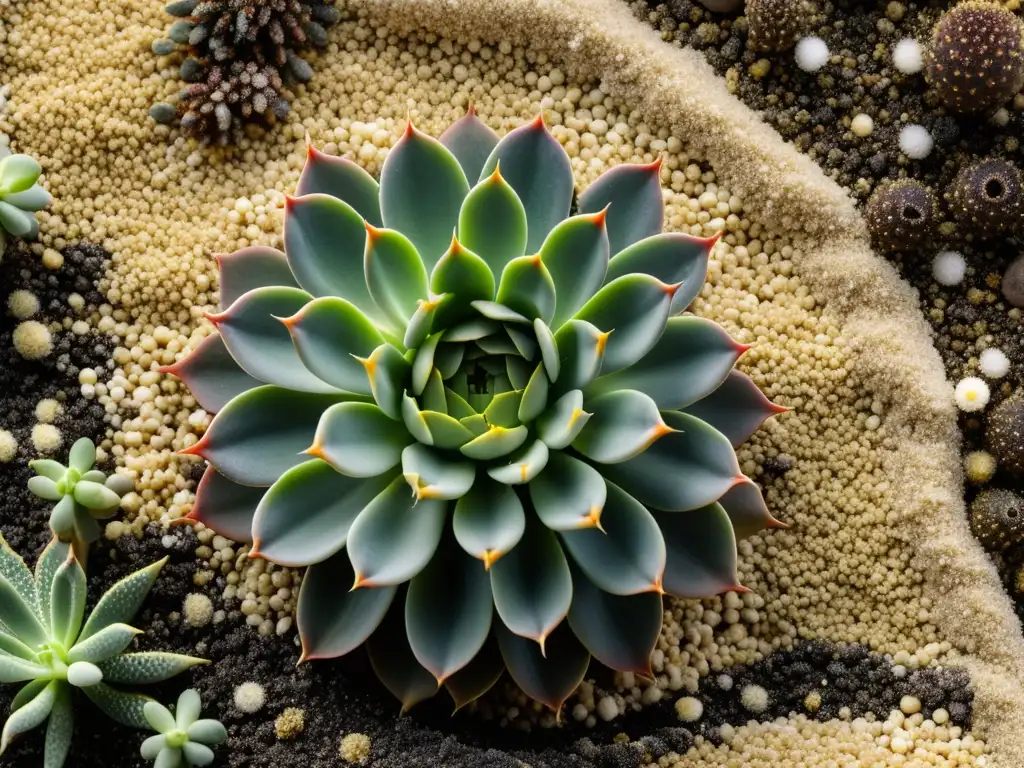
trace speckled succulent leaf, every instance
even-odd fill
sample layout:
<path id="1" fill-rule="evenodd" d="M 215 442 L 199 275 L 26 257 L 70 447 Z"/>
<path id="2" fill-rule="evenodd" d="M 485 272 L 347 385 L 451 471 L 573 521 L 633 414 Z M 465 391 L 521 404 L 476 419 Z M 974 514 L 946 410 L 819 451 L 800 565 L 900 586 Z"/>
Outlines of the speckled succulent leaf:
<path id="1" fill-rule="evenodd" d="M 731 372 L 736 361 L 747 348 L 734 342 L 722 328 L 713 322 L 693 316 L 669 317 L 664 333 L 644 357 L 632 365 L 617 372 L 601 376 L 586 388 L 587 395 L 592 396 L 624 390 L 636 390 L 650 397 L 660 409 L 673 410 L 684 408 L 706 397 L 717 389 Z M 730 399 L 730 408 L 736 404 Z"/>
<path id="2" fill-rule="evenodd" d="M 281 320 L 295 316 L 313 297 L 301 289 L 286 287 L 265 287 L 254 289 L 243 295 L 223 313 L 208 316 L 216 326 L 231 356 L 248 374 L 261 381 L 301 392 L 324 394 L 337 393 L 338 389 L 314 375 L 303 365 L 288 328 Z"/>
<path id="3" fill-rule="evenodd" d="M 706 397 L 685 407 L 685 412 L 704 421 L 726 436 L 734 447 L 741 445 L 770 417 L 788 410 L 770 402 L 746 374 L 735 370 L 730 372 L 723 383 Z"/>
<path id="4" fill-rule="evenodd" d="M 496 168 L 492 174 L 478 182 L 470 191 L 463 203 L 459 214 L 458 233 L 461 242 L 470 250 L 479 254 L 495 277 L 499 276 L 508 262 L 525 254 L 527 242 L 527 220 L 525 208 L 513 189 L 501 176 L 500 168 Z"/>
<path id="5" fill-rule="evenodd" d="M 59 686 L 48 718 L 44 746 L 44 756 L 42 768 L 62 768 L 69 752 L 74 731 L 74 716 L 71 692 L 67 686 Z"/>
<path id="6" fill-rule="evenodd" d="M 158 372 L 173 375 L 183 380 L 201 407 L 212 413 L 216 413 L 239 394 L 259 386 L 263 383 L 246 373 L 231 356 L 219 333 L 214 333 L 204 338 L 188 355 L 171 365 L 160 368 Z"/>
<path id="7" fill-rule="evenodd" d="M 39 726 L 49 717 L 57 698 L 57 693 L 62 684 L 58 681 L 52 681 L 41 690 L 34 697 L 12 713 L 5 723 L 0 738 L 0 755 L 5 751 L 14 737 L 27 732 Z"/>
<path id="8" fill-rule="evenodd" d="M 123 578 L 114 584 L 101 598 L 89 616 L 76 642 L 82 642 L 109 626 L 130 621 L 136 613 L 158 577 L 160 571 L 166 563 L 168 558 L 164 558 Z"/>
<path id="9" fill-rule="evenodd" d="M 558 713 L 563 703 L 582 681 L 589 667 L 590 655 L 565 622 L 555 630 L 547 640 L 544 654 L 536 643 L 513 633 L 501 623 L 496 623 L 496 633 L 502 657 L 513 681 L 529 696 Z"/>
<path id="10" fill-rule="evenodd" d="M 5 197 L 10 194 L 22 192 L 33 186 L 43 170 L 40 165 L 32 156 L 21 154 L 13 154 L 0 159 L 0 197 Z"/>
<path id="11" fill-rule="evenodd" d="M 607 284 L 629 274 L 648 274 L 669 285 L 681 284 L 672 298 L 671 314 L 675 315 L 687 308 L 703 287 L 710 253 L 719 236 L 699 238 L 683 233 L 663 233 L 644 239 L 615 254 L 609 263 L 606 279 Z"/>
<path id="12" fill-rule="evenodd" d="M 95 664 L 108 660 L 121 653 L 128 647 L 140 631 L 124 623 L 117 623 L 108 626 L 97 632 L 87 639 L 76 643 L 68 652 L 68 663 L 83 661 Z"/>
<path id="13" fill-rule="evenodd" d="M 155 683 L 169 679 L 194 666 L 208 664 L 208 661 L 185 655 L 165 652 L 141 652 L 121 654 L 98 665 L 103 672 L 104 678 L 107 682 L 133 685 Z"/>
<path id="14" fill-rule="evenodd" d="M 599 587 L 578 568 L 572 565 L 573 598 L 567 619 L 570 628 L 594 658 L 611 668 L 651 676 L 650 658 L 662 629 L 663 605 L 661 595 L 657 592 L 629 595 L 612 594 Z"/>
<path id="15" fill-rule="evenodd" d="M 49 637 L 65 647 L 71 647 L 78 637 L 84 615 L 86 596 L 86 580 L 84 571 L 78 561 L 73 555 L 69 555 L 68 559 L 56 570 L 51 588 L 49 625 L 50 629 Z"/>
<path id="16" fill-rule="evenodd" d="M 661 233 L 663 221 L 663 196 L 660 178 L 661 158 L 649 164 L 621 164 L 604 173 L 579 196 L 579 209 L 581 213 L 596 213 L 608 207 L 608 224 L 611 240 L 611 254 L 615 255 L 639 240 Z"/>
<path id="17" fill-rule="evenodd" d="M 268 487 L 289 468 L 305 460 L 302 454 L 312 443 L 316 428 L 324 411 L 334 404 L 352 400 L 354 395 L 317 395 L 266 385 L 248 391 L 235 398 L 216 415 L 201 440 L 184 452 L 201 456 L 209 461 L 228 479 L 243 484 Z"/>
<path id="18" fill-rule="evenodd" d="M 534 519 L 528 518 L 523 536 L 518 544 L 491 566 L 490 575 L 495 607 L 501 619 L 501 624 L 517 635 L 533 640 L 543 648 L 547 638 L 568 612 L 572 594 L 572 583 L 566 558 L 553 532 Z"/>
<path id="19" fill-rule="evenodd" d="M 738 587 L 736 541 L 729 518 L 720 504 L 714 503 L 705 507 L 684 512 L 653 512 L 667 543 L 667 557 L 663 583 L 665 591 L 677 597 L 698 598 L 708 597 Z"/>
<path id="20" fill-rule="evenodd" d="M 438 141 L 417 130 L 409 123 L 406 131 L 389 153 L 381 169 L 380 188 L 380 205 L 384 227 L 401 232 L 411 241 L 422 258 L 429 271 L 445 251 L 458 222 L 459 211 L 469 190 L 469 182 L 454 155 Z"/>
<path id="21" fill-rule="evenodd" d="M 604 464 L 617 464 L 643 454 L 660 439 L 671 433 L 671 428 L 665 422 L 655 402 L 648 396 L 635 390 L 624 389 L 605 393 L 587 402 L 591 417 L 572 443 L 573 448 L 592 461 Z"/>
<path id="22" fill-rule="evenodd" d="M 48 619 L 50 615 L 50 600 L 53 580 L 58 569 L 67 561 L 70 551 L 70 545 L 54 537 L 45 547 L 36 562 L 32 578 L 31 593 L 34 597 L 37 615 Z"/>
<path id="23" fill-rule="evenodd" d="M 499 140 L 498 135 L 477 117 L 474 109 L 471 105 L 466 114 L 446 129 L 440 136 L 438 140 L 456 157 L 466 176 L 471 181 L 479 179 L 482 170 L 490 154 Z"/>
<path id="24" fill-rule="evenodd" d="M 16 683 L 31 680 L 46 674 L 48 669 L 30 661 L 12 656 L 6 655 L 0 655 L 0 683 Z"/>
<path id="25" fill-rule="evenodd" d="M 383 474 L 366 479 L 349 477 L 338 472 L 323 460 L 314 459 L 298 465 L 284 473 L 262 498 L 252 522 L 253 552 L 280 564 L 299 566 L 323 561 L 344 547 L 350 526 L 358 514 L 390 484 L 395 474 Z"/>
<path id="26" fill-rule="evenodd" d="M 7 656 L 14 658 L 15 660 L 30 661 L 35 657 L 35 652 L 28 646 L 16 637 L 1 629 L 0 630 L 0 658 Z"/>
<path id="27" fill-rule="evenodd" d="M 197 497 L 192 509 L 186 517 L 190 520 L 202 523 L 216 532 L 237 542 L 249 542 L 252 537 L 252 526 L 256 510 L 267 489 L 263 487 L 246 486 L 230 481 L 210 465 L 205 471 L 197 489 Z"/>
<path id="28" fill-rule="evenodd" d="M 299 286 L 292 274 L 285 254 L 274 248 L 258 245 L 244 248 L 228 254 L 220 254 L 216 256 L 220 275 L 220 308 L 227 309 L 245 293 L 257 288 L 279 286 L 298 288 Z"/>
<path id="29" fill-rule="evenodd" d="M 92 702 L 110 718 L 126 726 L 144 730 L 148 729 L 148 724 L 144 716 L 144 708 L 147 703 L 154 700 L 150 697 L 136 693 L 119 690 L 102 682 L 98 684 L 82 689 Z"/>
<path id="30" fill-rule="evenodd" d="M 536 253 L 551 230 L 569 214 L 574 188 L 574 181 L 568 156 L 547 129 L 539 115 L 535 120 L 512 131 L 500 140 L 489 156 L 481 172 L 481 179 L 491 175 L 500 164 L 502 175 L 516 193 L 525 208 L 527 216 L 527 253 Z"/>
<path id="31" fill-rule="evenodd" d="M 347 549 L 356 574 L 356 583 L 365 587 L 395 585 L 406 582 L 422 570 L 433 555 L 440 540 L 445 521 L 446 502 L 435 499 L 417 499 L 411 494 L 404 478 L 397 478 L 360 513 L 350 528 Z"/>
<path id="32" fill-rule="evenodd" d="M 402 704 L 402 713 L 406 712 L 418 703 L 434 696 L 440 688 L 437 679 L 418 662 L 410 647 L 405 627 L 405 595 L 401 592 L 391 606 L 381 624 L 367 642 L 367 649 L 372 667 L 383 684 Z"/>
<path id="33" fill-rule="evenodd" d="M 505 670 L 505 666 L 493 631 L 482 648 L 467 665 L 444 680 L 444 686 L 455 703 L 455 712 L 483 696 L 496 684 Z"/>
<path id="34" fill-rule="evenodd" d="M 678 511 L 693 510 L 711 503 L 719 498 L 736 483 L 743 480 L 734 451 L 726 438 L 707 424 L 696 418 L 682 413 L 667 411 L 662 414 L 666 424 L 674 430 L 655 441 L 648 450 L 627 461 L 602 467 L 604 476 L 651 509 Z"/>
<path id="35" fill-rule="evenodd" d="M 775 518 L 769 511 L 758 486 L 747 477 L 743 482 L 739 482 L 723 495 L 718 501 L 730 518 L 737 542 L 768 528 L 784 528 L 788 526 Z"/>
<path id="36" fill-rule="evenodd" d="M 10 547 L 4 539 L 0 536 L 0 578 L 5 579 L 23 601 L 30 605 L 35 605 L 35 583 L 32 572 L 21 557 Z"/>
<path id="37" fill-rule="evenodd" d="M 448 536 L 442 542 L 437 556 L 410 581 L 406 594 L 404 619 L 410 648 L 419 663 L 441 683 L 470 663 L 484 645 L 490 633 L 493 608 L 490 583 L 485 571 Z"/>
<path id="38" fill-rule="evenodd" d="M 0 575 L 0 621 L 12 634 L 23 642 L 35 648 L 48 640 L 48 620 L 46 623 L 36 614 L 34 601 L 29 597 L 24 596 L 6 576 Z"/>
<path id="39" fill-rule="evenodd" d="M 629 495 L 613 484 L 608 484 L 607 497 L 600 515 L 601 529 L 592 527 L 561 531 L 559 535 L 570 558 L 595 586 L 604 592 L 616 595 L 632 595 L 650 591 L 659 592 L 666 562 L 666 547 L 662 532 L 651 512 Z"/>
<path id="40" fill-rule="evenodd" d="M 354 582 L 356 577 L 347 552 L 343 550 L 336 553 L 326 560 L 312 565 L 306 573 L 300 589 L 297 615 L 299 634 L 302 644 L 302 659 L 307 660 L 342 656 L 362 645 L 379 626 L 392 603 L 397 590 L 394 586 L 346 591 L 347 586 Z"/>
<path id="41" fill-rule="evenodd" d="M 552 453 L 544 470 L 529 483 L 529 494 L 537 517 L 548 529 L 559 531 L 598 526 L 607 495 L 607 487 L 601 473 L 591 465 L 565 453 Z"/>
<path id="42" fill-rule="evenodd" d="M 13 697 L 10 708 L 11 712 L 16 711 L 35 698 L 52 681 L 48 679 L 35 679 L 20 688 L 16 695 Z"/>
<path id="43" fill-rule="evenodd" d="M 316 149 L 312 144 L 307 144 L 307 158 L 296 189 L 296 197 L 312 194 L 326 194 L 345 202 L 365 220 L 375 227 L 382 227 L 383 223 L 380 211 L 379 194 L 379 184 L 363 168 L 346 158 L 328 155 Z"/>

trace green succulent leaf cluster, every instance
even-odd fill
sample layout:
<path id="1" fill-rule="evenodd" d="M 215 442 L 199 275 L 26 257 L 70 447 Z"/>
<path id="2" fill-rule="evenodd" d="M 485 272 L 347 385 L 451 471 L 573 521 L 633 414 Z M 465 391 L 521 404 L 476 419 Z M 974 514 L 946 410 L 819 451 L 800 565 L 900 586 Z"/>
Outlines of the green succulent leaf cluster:
<path id="1" fill-rule="evenodd" d="M 145 719 L 157 734 L 143 741 L 140 752 L 144 759 L 154 761 L 154 768 L 178 768 L 182 765 L 191 766 L 206 766 L 212 763 L 215 756 L 211 748 L 227 739 L 227 731 L 219 721 L 212 719 L 200 719 L 201 701 L 198 692 L 189 688 L 179 696 L 174 714 L 157 701 L 146 702 L 143 712 Z"/>
<path id="2" fill-rule="evenodd" d="M 79 689 L 110 718 L 132 727 L 147 728 L 144 709 L 149 697 L 119 689 L 116 685 L 136 685 L 164 681 L 193 666 L 208 662 L 188 656 L 157 652 L 126 652 L 139 630 L 128 625 L 148 593 L 166 559 L 127 576 L 109 589 L 85 619 L 86 575 L 68 544 L 53 540 L 41 554 L 33 573 L 0 535 L 0 683 L 25 683 L 12 702 L 12 713 L 4 725 L 0 739 L 0 755 L 14 738 L 47 722 L 43 768 L 61 768 L 69 750 L 73 731 L 73 690 Z"/>
<path id="3" fill-rule="evenodd" d="M 0 260 L 2 257 L 8 235 L 32 240 L 38 235 L 39 225 L 33 213 L 46 207 L 51 202 L 51 196 L 37 182 L 42 170 L 40 164 L 31 156 L 23 154 L 12 154 L 4 147 L 0 146 Z"/>
<path id="4" fill-rule="evenodd" d="M 216 413 L 207 433 L 186 452 L 209 460 L 191 517 L 236 540 L 253 542 L 252 554 L 289 566 L 308 566 L 297 608 L 304 660 L 344 655 L 366 641 L 375 672 L 406 708 L 446 687 L 459 707 L 484 693 L 506 668 L 525 693 L 557 710 L 583 677 L 592 656 L 612 668 L 646 673 L 662 621 L 662 595 L 705 596 L 737 589 L 736 538 L 775 524 L 754 484 L 741 474 L 734 448 L 777 410 L 733 364 L 745 349 L 709 320 L 681 314 L 702 288 L 713 239 L 664 232 L 660 164 L 617 166 L 581 193 L 573 216 L 574 183 L 569 158 L 539 118 L 499 138 L 470 112 L 436 140 L 410 127 L 385 159 L 379 182 L 353 163 L 311 149 L 294 198 L 287 199 L 283 252 L 258 246 L 220 257 L 222 311 L 209 316 L 219 331 L 167 371 L 183 378 L 203 407 Z"/>
<path id="5" fill-rule="evenodd" d="M 56 502 L 50 516 L 50 529 L 59 540 L 74 543 L 80 555 L 101 535 L 98 520 L 110 518 L 118 511 L 122 497 L 133 489 L 133 482 L 128 476 L 115 474 L 108 476 L 103 472 L 94 468 L 96 457 L 96 445 L 88 438 L 80 438 L 71 447 L 67 467 L 52 459 L 39 459 L 31 461 L 29 465 L 37 474 L 28 481 L 28 490 L 44 500 Z"/>

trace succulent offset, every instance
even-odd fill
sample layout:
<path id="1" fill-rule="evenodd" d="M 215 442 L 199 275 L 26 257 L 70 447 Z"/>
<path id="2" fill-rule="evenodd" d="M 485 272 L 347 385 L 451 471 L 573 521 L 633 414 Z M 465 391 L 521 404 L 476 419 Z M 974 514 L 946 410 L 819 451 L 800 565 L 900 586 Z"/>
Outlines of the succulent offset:
<path id="1" fill-rule="evenodd" d="M 125 652 L 139 631 L 128 625 L 148 593 L 165 561 L 160 561 L 122 579 L 105 592 L 85 622 L 86 576 L 69 545 L 53 539 L 40 556 L 33 573 L 0 535 L 0 683 L 26 683 L 15 697 L 0 739 L 0 755 L 14 738 L 47 722 L 44 762 L 45 768 L 58 768 L 63 765 L 73 737 L 73 689 L 78 689 L 109 717 L 131 727 L 148 728 L 143 710 L 150 697 L 116 688 L 109 684 L 137 685 L 164 681 L 205 660 L 177 654 L 157 652 Z"/>
<path id="2" fill-rule="evenodd" d="M 222 311 L 209 316 L 219 330 L 167 371 L 184 378 L 202 407 L 217 414 L 199 442 L 184 451 L 209 460 L 191 516 L 232 539 L 253 541 L 252 554 L 288 566 L 307 566 L 297 616 L 305 660 L 343 655 L 367 641 L 373 668 L 406 708 L 446 687 L 459 707 L 484 693 L 506 668 L 525 693 L 557 710 L 583 677 L 592 655 L 614 669 L 645 673 L 662 623 L 662 594 L 697 597 L 738 589 L 735 539 L 775 524 L 754 484 L 740 472 L 734 448 L 777 410 L 733 364 L 745 349 L 711 321 L 681 314 L 702 288 L 713 239 L 664 232 L 660 164 L 617 166 L 581 193 L 573 216 L 574 182 L 568 157 L 539 118 L 499 139 L 471 112 L 435 140 L 410 126 L 385 159 L 379 183 L 352 162 L 310 150 L 296 196 L 287 200 L 283 252 L 256 246 L 220 258 Z"/>
<path id="3" fill-rule="evenodd" d="M 2 258 L 8 235 L 32 240 L 38 235 L 39 225 L 34 213 L 46 207 L 51 202 L 51 196 L 36 182 L 43 171 L 38 162 L 27 154 L 10 154 L 5 146 L 0 146 L 0 261 Z"/>
<path id="4" fill-rule="evenodd" d="M 39 459 L 31 461 L 29 465 L 37 474 L 28 481 L 28 489 L 42 499 L 57 502 L 50 516 L 50 528 L 60 541 L 73 542 L 80 557 L 84 556 L 89 545 L 100 537 L 100 529 L 97 519 L 105 519 L 115 515 L 120 505 L 121 497 L 133 489 L 133 482 L 128 476 L 115 474 L 110 476 L 94 468 L 96 457 L 95 445 L 89 438 L 81 438 L 72 445 L 67 467 L 52 459 Z"/>
<path id="5" fill-rule="evenodd" d="M 218 721 L 213 719 L 200 719 L 201 701 L 198 692 L 188 688 L 179 696 L 174 714 L 157 701 L 149 701 L 144 707 L 144 715 L 151 728 L 158 733 L 146 739 L 139 750 L 144 759 L 154 761 L 155 768 L 178 768 L 182 766 L 206 766 L 212 763 L 215 756 L 211 747 L 223 742 L 227 736 L 226 728 Z"/>

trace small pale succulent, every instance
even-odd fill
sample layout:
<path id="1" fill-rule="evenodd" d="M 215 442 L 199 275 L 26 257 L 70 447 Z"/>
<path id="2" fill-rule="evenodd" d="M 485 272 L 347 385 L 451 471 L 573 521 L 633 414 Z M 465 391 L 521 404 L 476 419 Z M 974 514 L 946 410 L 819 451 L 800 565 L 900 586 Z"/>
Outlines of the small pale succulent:
<path id="1" fill-rule="evenodd" d="M 182 765 L 191 766 L 206 766 L 212 763 L 215 756 L 211 747 L 223 742 L 227 736 L 226 728 L 218 721 L 213 719 L 200 719 L 201 701 L 197 691 L 188 688 L 179 696 L 174 714 L 159 702 L 151 701 L 144 706 L 144 715 L 148 723 L 158 734 L 148 738 L 143 742 L 140 752 L 144 759 L 154 761 L 154 768 L 177 768 Z"/>
<path id="2" fill-rule="evenodd" d="M 191 517 L 236 540 L 253 540 L 252 554 L 289 566 L 309 565 L 299 597 L 298 618 L 304 660 L 339 656 L 366 642 L 375 671 L 406 708 L 435 693 L 443 682 L 459 707 L 484 693 L 506 669 L 525 693 L 557 710 L 583 677 L 592 656 L 612 668 L 647 673 L 662 619 L 662 595 L 705 596 L 741 588 L 736 575 L 736 538 L 775 524 L 754 484 L 740 472 L 734 448 L 777 410 L 733 364 L 745 349 L 711 321 L 680 314 L 701 290 L 713 239 L 664 232 L 660 164 L 617 166 L 583 191 L 573 216 L 574 183 L 569 158 L 539 118 L 499 138 L 470 112 L 436 140 L 410 127 L 388 154 L 378 183 L 354 163 L 310 150 L 296 196 L 287 200 L 283 252 L 256 246 L 220 258 L 222 312 L 209 316 L 219 331 L 172 368 L 215 419 L 198 443 L 185 451 L 209 460 Z"/>
<path id="3" fill-rule="evenodd" d="M 27 482 L 29 490 L 42 499 L 57 502 L 50 516 L 50 528 L 59 540 L 74 543 L 79 556 L 83 555 L 90 544 L 100 537 L 100 527 L 97 520 L 109 518 L 117 512 L 122 497 L 133 489 L 133 482 L 128 476 L 115 474 L 109 476 L 94 467 L 96 456 L 95 446 L 89 438 L 79 438 L 71 448 L 67 467 L 52 459 L 35 459 L 28 465 L 38 474 Z"/>
<path id="4" fill-rule="evenodd" d="M 112 719 L 135 728 L 148 728 L 143 710 L 150 697 L 116 688 L 109 684 L 137 685 L 164 681 L 205 660 L 177 654 L 157 652 L 125 652 L 139 631 L 128 625 L 151 588 L 166 559 L 127 576 L 109 588 L 85 621 L 86 576 L 68 544 L 53 539 L 40 556 L 33 573 L 0 535 L 0 683 L 26 683 L 14 698 L 11 714 L 4 725 L 0 742 L 0 755 L 14 738 L 47 722 L 44 768 L 61 768 L 68 753 L 73 733 L 73 692 L 77 688 Z"/>
<path id="5" fill-rule="evenodd" d="M 32 240 L 38 235 L 39 225 L 34 213 L 46 207 L 51 202 L 51 196 L 37 182 L 42 170 L 38 162 L 27 154 L 10 154 L 6 147 L 0 145 L 0 260 L 2 257 L 8 235 Z"/>

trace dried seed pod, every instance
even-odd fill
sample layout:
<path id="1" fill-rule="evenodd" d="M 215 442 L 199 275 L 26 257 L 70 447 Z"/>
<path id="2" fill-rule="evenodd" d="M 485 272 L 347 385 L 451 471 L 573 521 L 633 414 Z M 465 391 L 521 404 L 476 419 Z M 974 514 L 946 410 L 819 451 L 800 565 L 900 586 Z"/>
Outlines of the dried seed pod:
<path id="1" fill-rule="evenodd" d="M 948 189 L 946 197 L 950 204 L 952 215 L 964 231 L 989 236 L 1000 234 L 1014 227 L 1024 211 L 1024 192 L 1020 170 L 1013 164 L 1000 158 L 988 158 L 968 164 L 961 169 Z"/>
<path id="2" fill-rule="evenodd" d="M 814 5 L 807 0 L 747 0 L 745 10 L 750 32 L 750 46 L 756 50 L 773 51 L 784 51 L 792 48 L 808 29 L 813 15 Z"/>
<path id="3" fill-rule="evenodd" d="M 1024 498 L 1008 489 L 988 489 L 980 493 L 971 504 L 971 531 L 987 551 L 1002 551 L 1024 539 Z"/>
<path id="4" fill-rule="evenodd" d="M 1000 468 L 1013 474 L 1019 475 L 1024 474 L 1024 397 L 1016 396 L 1006 400 L 993 409 L 989 417 L 986 433 L 986 441 L 988 449 L 997 459 Z"/>
<path id="5" fill-rule="evenodd" d="M 874 244 L 886 251 L 897 251 L 915 247 L 924 243 L 933 233 L 938 215 L 938 204 L 935 194 L 926 185 L 914 180 L 902 179 L 897 181 L 883 183 L 872 194 L 865 208 L 865 216 Z"/>

